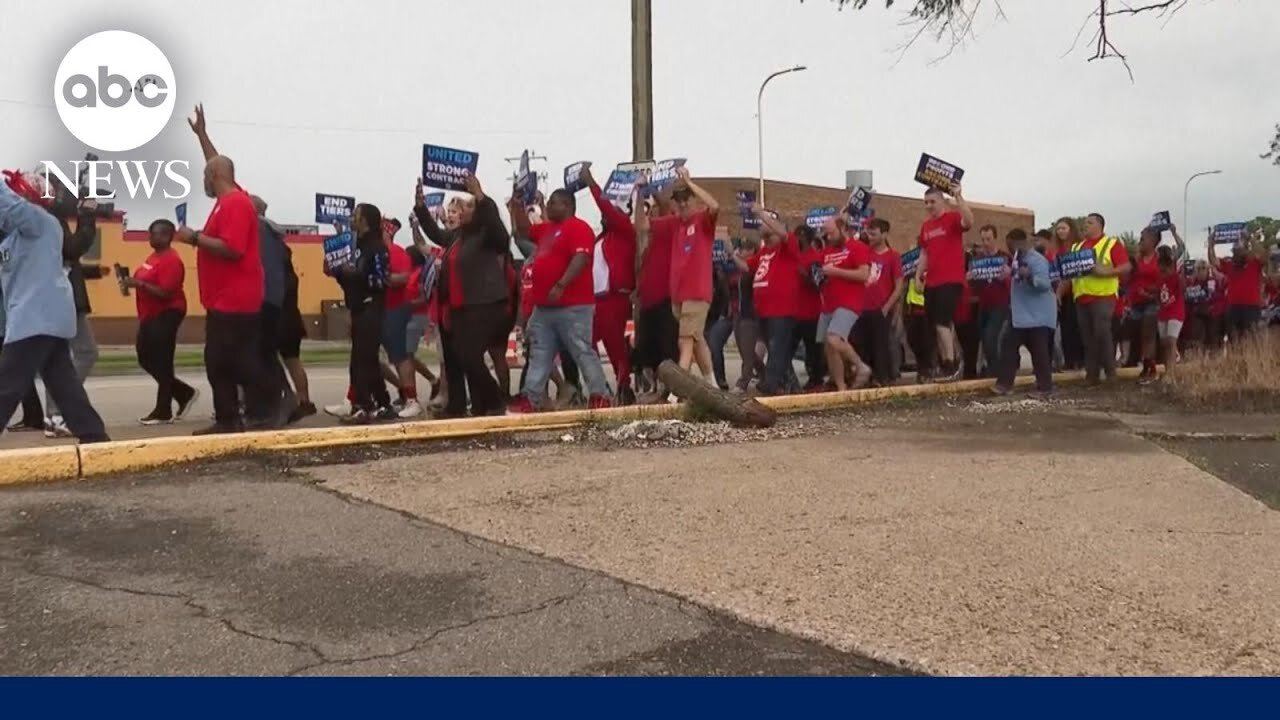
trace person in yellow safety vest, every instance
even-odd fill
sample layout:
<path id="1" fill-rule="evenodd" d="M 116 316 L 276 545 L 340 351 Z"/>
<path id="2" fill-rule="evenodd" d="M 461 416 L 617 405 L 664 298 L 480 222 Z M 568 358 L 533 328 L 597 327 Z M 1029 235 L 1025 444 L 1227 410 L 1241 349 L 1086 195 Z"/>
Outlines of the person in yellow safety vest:
<path id="1" fill-rule="evenodd" d="M 907 342 L 915 358 L 917 381 L 924 382 L 932 377 L 934 369 L 934 345 L 936 341 L 932 339 L 935 332 L 934 327 L 930 322 L 925 309 L 925 298 L 921 281 L 912 274 L 907 283 L 905 295 L 906 309 L 904 320 Z"/>
<path id="2" fill-rule="evenodd" d="M 1084 228 L 1084 239 L 1073 244 L 1070 251 L 1092 250 L 1095 255 L 1095 265 L 1091 274 L 1060 283 L 1059 292 L 1063 298 L 1069 292 L 1075 303 L 1085 354 L 1086 382 L 1091 385 L 1098 385 L 1104 372 L 1108 381 L 1116 378 L 1116 356 L 1112 333 L 1112 320 L 1121 282 L 1131 271 L 1130 259 L 1123 243 L 1116 238 L 1105 236 L 1105 219 L 1101 214 L 1093 213 L 1087 216 Z"/>

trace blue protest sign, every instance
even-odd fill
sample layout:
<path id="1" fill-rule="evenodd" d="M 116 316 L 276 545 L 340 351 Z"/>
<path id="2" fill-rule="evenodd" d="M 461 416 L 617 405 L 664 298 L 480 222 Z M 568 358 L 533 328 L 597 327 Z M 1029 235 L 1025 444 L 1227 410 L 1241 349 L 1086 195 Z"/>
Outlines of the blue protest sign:
<path id="1" fill-rule="evenodd" d="M 428 193 L 424 195 L 424 204 L 434 220 L 438 223 L 442 221 L 444 213 L 445 192 L 435 192 L 433 193 Z"/>
<path id="2" fill-rule="evenodd" d="M 350 226 L 355 204 L 355 198 L 347 196 L 338 196 L 316 193 L 315 198 L 315 222 L 322 224 L 328 224 L 346 227 Z"/>
<path id="3" fill-rule="evenodd" d="M 425 186 L 444 190 L 467 191 L 466 178 L 468 174 L 474 175 L 478 168 L 478 153 L 428 144 L 423 145 L 423 164 L 422 179 Z"/>
<path id="4" fill-rule="evenodd" d="M 1246 223 L 1242 222 L 1232 222 L 1215 225 L 1212 231 L 1212 237 L 1214 245 L 1223 244 L 1233 244 L 1240 241 L 1244 238 L 1246 231 Z"/>
<path id="5" fill-rule="evenodd" d="M 427 260 L 420 273 L 419 282 L 419 292 L 423 298 L 429 299 L 434 291 L 438 276 L 438 268 L 434 258 L 428 255 Z"/>
<path id="6" fill-rule="evenodd" d="M 530 154 L 527 149 L 522 152 L 514 188 L 526 206 L 531 206 L 537 201 L 537 174 L 530 169 Z"/>
<path id="7" fill-rule="evenodd" d="M 1005 260 L 1002 256 L 979 257 L 970 262 L 967 273 L 967 278 L 972 281 L 986 281 L 995 280 L 1000 278 L 1006 266 Z"/>
<path id="8" fill-rule="evenodd" d="M 760 219 L 756 217 L 752 209 L 757 200 L 757 193 L 753 190 L 740 190 L 736 192 L 742 225 L 744 229 L 757 229 L 762 226 Z"/>
<path id="9" fill-rule="evenodd" d="M 345 231 L 323 239 L 323 260 L 325 272 L 331 274 L 336 269 L 348 264 L 353 260 L 354 252 L 354 239 L 351 231 Z"/>
<path id="10" fill-rule="evenodd" d="M 855 187 L 851 192 L 847 205 L 847 212 L 851 219 L 858 220 L 867 216 L 870 211 L 870 204 L 872 197 L 872 190 L 862 187 Z"/>
<path id="11" fill-rule="evenodd" d="M 611 203 L 620 208 L 626 208 L 630 205 L 632 196 L 635 190 L 635 186 L 643 171 L 637 168 L 625 169 L 621 166 L 612 171 L 601 192 Z"/>
<path id="12" fill-rule="evenodd" d="M 901 254 L 900 263 L 902 275 L 906 277 L 914 276 L 920 261 L 921 249 L 918 247 Z"/>
<path id="13" fill-rule="evenodd" d="M 915 180 L 924 185 L 950 193 L 954 185 L 961 182 L 964 174 L 964 170 L 952 164 L 923 152 L 916 169 Z"/>
<path id="14" fill-rule="evenodd" d="M 806 223 L 811 229 L 820 230 L 827 221 L 834 217 L 837 213 L 837 208 L 829 206 L 827 207 L 814 208 L 808 211 L 806 218 Z"/>
<path id="15" fill-rule="evenodd" d="M 1076 251 L 1065 253 L 1059 256 L 1057 265 L 1061 279 L 1071 279 L 1090 274 L 1096 265 L 1096 255 L 1093 249 L 1083 249 Z"/>
<path id="16" fill-rule="evenodd" d="M 1056 284 L 1062 279 L 1058 264 L 1052 261 L 1049 265 L 1049 278 L 1051 283 Z"/>
<path id="17" fill-rule="evenodd" d="M 645 192 L 645 197 L 649 197 L 656 193 L 664 191 L 674 184 L 678 176 L 677 171 L 685 165 L 687 161 L 683 158 L 677 158 L 660 161 L 653 164 L 649 174 L 649 178 Z"/>
<path id="18" fill-rule="evenodd" d="M 737 268 L 731 257 L 728 245 L 723 239 L 718 238 L 713 241 L 713 247 L 712 258 L 714 267 L 721 272 L 727 274 L 735 272 Z"/>
<path id="19" fill-rule="evenodd" d="M 1166 210 L 1158 212 L 1153 214 L 1149 227 L 1154 230 L 1161 232 L 1169 230 L 1172 225 L 1171 212 Z"/>
<path id="20" fill-rule="evenodd" d="M 1184 290 L 1184 298 L 1187 303 L 1198 304 L 1208 301 L 1208 292 L 1205 286 L 1200 284 L 1188 284 Z"/>
<path id="21" fill-rule="evenodd" d="M 807 278 L 813 287 L 820 290 L 825 283 L 826 279 L 825 272 L 821 263 L 810 263 L 807 269 Z"/>
<path id="22" fill-rule="evenodd" d="M 564 179 L 563 186 L 568 192 L 575 193 L 586 188 L 586 184 L 582 181 L 581 176 L 583 170 L 590 167 L 592 163 L 588 161 L 580 161 L 567 166 L 564 171 Z"/>
<path id="23" fill-rule="evenodd" d="M 175 206 L 175 215 L 177 224 L 179 227 L 186 226 L 187 222 L 187 212 L 188 206 L 186 201 Z"/>

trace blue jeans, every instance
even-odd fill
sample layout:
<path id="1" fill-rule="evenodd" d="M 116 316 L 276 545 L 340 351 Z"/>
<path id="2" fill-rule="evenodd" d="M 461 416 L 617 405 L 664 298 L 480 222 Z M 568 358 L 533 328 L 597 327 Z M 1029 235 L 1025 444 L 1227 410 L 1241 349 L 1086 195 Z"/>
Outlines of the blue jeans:
<path id="1" fill-rule="evenodd" d="M 757 386 L 765 395 L 773 395 L 799 391 L 799 383 L 796 377 L 793 363 L 800 339 L 797 333 L 797 323 L 792 317 L 759 318 L 761 330 L 765 338 L 768 349 L 764 381 Z"/>
<path id="2" fill-rule="evenodd" d="M 529 319 L 527 329 L 530 339 L 528 370 L 525 378 L 524 395 L 536 409 L 546 406 L 546 389 L 557 355 L 563 351 L 567 352 L 579 368 L 590 397 L 609 397 L 609 390 L 600 360 L 592 345 L 593 322 L 595 306 L 593 304 L 565 307 L 536 307 Z"/>
<path id="3" fill-rule="evenodd" d="M 705 337 L 710 350 L 715 380 L 720 388 L 728 388 L 726 372 L 724 349 L 734 329 L 734 323 L 730 318 L 722 316 L 714 321 L 706 330 Z"/>

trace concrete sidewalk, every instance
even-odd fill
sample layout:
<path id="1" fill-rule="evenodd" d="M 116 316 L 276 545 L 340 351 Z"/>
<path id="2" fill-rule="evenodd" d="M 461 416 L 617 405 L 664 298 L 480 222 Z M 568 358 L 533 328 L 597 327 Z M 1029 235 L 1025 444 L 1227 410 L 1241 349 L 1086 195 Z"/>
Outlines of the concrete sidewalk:
<path id="1" fill-rule="evenodd" d="M 1272 674 L 1280 668 L 1280 516 L 1228 485 L 1112 424 L 1050 413 L 1031 419 L 971 414 L 960 403 L 878 428 L 850 426 L 828 436 L 682 449 L 624 450 L 561 445 L 493 453 L 462 452 L 370 463 L 354 474 L 347 466 L 312 470 L 328 487 L 467 531 L 729 611 L 753 622 L 927 671 L 960 674 Z"/>

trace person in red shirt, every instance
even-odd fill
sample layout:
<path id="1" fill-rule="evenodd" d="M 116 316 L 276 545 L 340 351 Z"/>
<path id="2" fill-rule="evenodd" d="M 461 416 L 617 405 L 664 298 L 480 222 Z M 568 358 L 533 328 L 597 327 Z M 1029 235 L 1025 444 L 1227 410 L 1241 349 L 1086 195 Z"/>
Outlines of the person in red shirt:
<path id="1" fill-rule="evenodd" d="M 962 376 L 964 380 L 978 379 L 978 369 L 981 346 L 981 337 L 978 321 L 978 297 L 969 281 L 962 284 L 960 299 L 953 317 L 956 351 L 962 370 Z M 966 256 L 966 269 L 974 257 L 974 251 L 967 251 Z"/>
<path id="2" fill-rule="evenodd" d="M 678 361 L 679 357 L 677 322 L 671 307 L 671 265 L 673 236 L 669 233 L 655 234 L 647 226 L 642 232 L 639 223 L 641 216 L 656 218 L 667 215 L 669 210 L 663 193 L 656 193 L 650 202 L 639 196 L 633 198 L 633 225 L 637 231 L 637 252 L 639 256 L 636 297 L 638 308 L 636 315 L 633 366 L 640 371 L 641 389 L 654 391 L 643 400 L 649 402 L 664 402 L 669 394 L 662 388 L 657 378 L 657 369 L 664 360 Z"/>
<path id="3" fill-rule="evenodd" d="M 678 179 L 671 192 L 676 214 L 650 219 L 644 213 L 637 217 L 636 227 L 638 232 L 648 231 L 653 239 L 662 238 L 662 244 L 670 246 L 670 296 L 672 312 L 676 320 L 680 367 L 687 370 L 696 362 L 704 378 L 714 384 L 711 354 L 705 338 L 706 320 L 713 294 L 712 254 L 719 206 L 714 197 L 691 180 L 687 168 L 682 167 L 677 170 Z M 705 208 L 697 211 L 692 203 L 695 196 Z M 636 185 L 638 189 L 645 187 L 643 180 Z"/>
<path id="4" fill-rule="evenodd" d="M 177 240 L 195 247 L 200 300 L 205 309 L 205 360 L 207 377 L 212 389 L 215 418 L 213 425 L 193 433 L 197 435 L 237 432 L 245 426 L 252 430 L 279 427 L 282 389 L 275 386 L 274 377 L 262 364 L 258 345 L 261 332 L 260 312 L 264 299 L 264 273 L 259 250 L 259 227 L 257 214 L 249 194 L 236 183 L 234 163 L 217 152 L 207 134 L 202 105 L 197 107 L 190 124 L 200 142 L 206 162 L 204 173 L 205 194 L 216 201 L 202 231 L 183 226 L 176 231 Z M 239 392 L 244 391 L 247 419 L 242 423 L 239 407 Z"/>
<path id="5" fill-rule="evenodd" d="M 1116 376 L 1115 337 L 1113 318 L 1119 296 L 1118 290 L 1094 290 L 1096 283 L 1079 283 L 1063 280 L 1059 286 L 1059 297 L 1072 296 L 1075 304 L 1080 334 L 1085 353 L 1086 383 L 1097 385 L 1103 373 L 1112 381 Z M 1102 252 L 1101 248 L 1110 246 L 1105 262 L 1097 262 L 1091 274 L 1091 280 L 1117 280 L 1122 283 L 1131 271 L 1128 253 L 1120 240 L 1105 236 L 1105 219 L 1101 214 L 1091 213 L 1086 217 L 1084 239 L 1071 246 L 1071 251 L 1092 250 L 1096 255 Z"/>
<path id="6" fill-rule="evenodd" d="M 753 214 L 761 220 L 761 247 L 749 259 L 736 252 L 734 260 L 739 269 L 752 275 L 753 298 L 762 338 L 767 348 L 765 375 L 756 388 L 764 395 L 776 395 L 799 391 L 799 385 L 792 362 L 800 341 L 796 326 L 798 287 L 801 280 L 799 271 L 800 255 L 797 237 L 788 232 L 775 213 L 757 206 L 752 207 Z"/>
<path id="7" fill-rule="evenodd" d="M 1231 260 L 1223 261 L 1218 258 L 1215 249 L 1215 238 L 1211 232 L 1208 244 L 1208 259 L 1211 266 L 1223 275 L 1226 281 L 1226 330 L 1230 341 L 1234 343 L 1259 328 L 1262 314 L 1263 300 L 1263 283 L 1267 259 L 1267 249 L 1259 238 L 1247 238 L 1233 245 Z"/>
<path id="8" fill-rule="evenodd" d="M 1167 368 L 1179 360 L 1178 343 L 1186 318 L 1186 283 L 1179 258 L 1175 256 L 1174 250 L 1166 246 L 1158 249 L 1158 261 L 1161 274 L 1157 320 L 1158 334 L 1164 361 Z"/>
<path id="9" fill-rule="evenodd" d="M 867 284 L 871 279 L 871 257 L 869 247 L 857 240 L 845 240 L 843 222 L 838 225 L 832 220 L 827 245 L 823 252 L 822 265 L 824 280 L 822 287 L 822 312 L 817 331 L 823 338 L 826 350 L 826 358 L 831 378 L 837 391 L 847 391 L 851 375 L 854 389 L 863 387 L 871 380 L 871 369 L 861 358 L 849 341 L 860 314 L 867 310 Z"/>
<path id="10" fill-rule="evenodd" d="M 601 214 L 602 231 L 597 240 L 594 251 L 593 274 L 596 297 L 596 308 L 593 323 L 593 342 L 602 344 L 613 368 L 617 383 L 617 400 L 620 405 L 633 405 L 636 400 L 631 377 L 631 348 L 626 336 L 626 326 L 633 314 L 631 296 L 636 286 L 636 232 L 632 218 L 606 198 L 591 172 L 590 164 L 584 164 L 580 177 L 581 182 L 588 188 Z"/>
<path id="11" fill-rule="evenodd" d="M 808 225 L 799 225 L 795 231 L 800 252 L 798 294 L 796 306 L 797 333 L 803 345 L 807 379 L 801 391 L 808 392 L 820 391 L 825 385 L 826 367 L 825 332 L 821 332 L 819 327 L 821 316 L 825 312 L 823 298 L 819 286 L 815 284 L 814 269 L 823 267 L 827 247 L 844 245 L 845 224 L 842 218 L 836 226 L 837 219 L 833 218 L 824 223 L 821 239 Z"/>
<path id="12" fill-rule="evenodd" d="M 185 266 L 180 256 L 171 247 L 176 227 L 169 221 L 161 218 L 149 226 L 149 240 L 153 252 L 124 283 L 126 287 L 134 289 L 139 323 L 136 339 L 136 352 L 139 366 L 157 382 L 156 402 L 152 411 L 138 421 L 147 426 L 170 423 L 185 416 L 200 396 L 197 390 L 176 377 L 174 363 L 177 335 L 187 309 L 184 290 Z M 176 416 L 173 409 L 175 401 L 177 405 Z"/>
<path id="13" fill-rule="evenodd" d="M 1003 335 L 1010 320 L 1010 300 L 1012 272 L 1011 256 L 997 241 L 997 227 L 988 224 L 979 229 L 980 244 L 976 257 L 987 258 L 1002 258 L 1005 268 L 997 278 L 975 280 L 970 283 L 977 294 L 977 328 L 980 335 L 980 345 L 984 363 L 984 376 L 996 377 L 1002 365 L 1000 355 Z"/>
<path id="14" fill-rule="evenodd" d="M 512 199 L 518 210 L 512 214 L 518 236 L 527 237 L 537 245 L 530 287 L 524 300 L 534 307 L 528 321 L 530 352 L 522 395 L 511 406 L 512 411 L 520 413 L 538 412 L 548 406 L 546 390 L 557 356 L 566 350 L 579 370 L 589 392 L 588 406 L 592 410 L 611 406 L 608 388 L 601 363 L 593 348 L 592 335 L 595 300 L 592 273 L 595 234 L 588 224 L 576 217 L 576 200 L 566 189 L 553 191 L 547 203 L 546 222 L 531 225 L 517 198 Z"/>
<path id="15" fill-rule="evenodd" d="M 1142 368 L 1138 384 L 1148 384 L 1157 379 L 1156 368 L 1156 357 L 1158 349 L 1158 316 L 1161 305 L 1161 289 L 1164 281 L 1156 251 L 1160 241 L 1160 233 L 1149 227 L 1141 231 L 1137 252 L 1131 259 L 1132 269 L 1126 281 L 1126 294 L 1130 314 L 1135 317 L 1130 342 L 1140 347 Z"/>
<path id="16" fill-rule="evenodd" d="M 409 283 L 414 273 L 413 262 L 407 250 L 393 241 L 398 226 L 384 220 L 384 242 L 389 255 L 389 276 L 384 302 L 382 345 L 392 369 L 392 378 L 399 391 L 399 401 L 395 409 L 399 418 L 406 419 L 417 418 L 423 414 L 423 410 L 417 399 L 416 370 L 412 356 L 408 350 L 408 325 L 414 310 L 410 302 L 415 294 Z"/>
<path id="17" fill-rule="evenodd" d="M 890 385 L 898 378 L 902 352 L 896 328 L 902 324 L 902 301 L 907 286 L 902 271 L 900 254 L 889 246 L 891 224 L 883 218 L 873 218 L 866 229 L 870 253 L 870 276 L 866 290 L 867 305 L 855 328 L 855 345 L 862 357 L 869 359 L 875 382 L 882 386 Z"/>
<path id="18" fill-rule="evenodd" d="M 964 233 L 973 227 L 973 214 L 962 194 L 962 187 L 957 182 L 951 190 L 956 203 L 956 210 L 949 209 L 944 192 L 933 187 L 925 193 L 924 200 L 927 216 L 921 227 L 919 241 L 922 251 L 917 270 L 917 277 L 924 285 L 926 311 L 935 328 L 940 368 L 939 382 L 954 381 L 960 377 L 962 369 L 955 352 L 956 339 L 954 317 L 966 283 Z"/>

